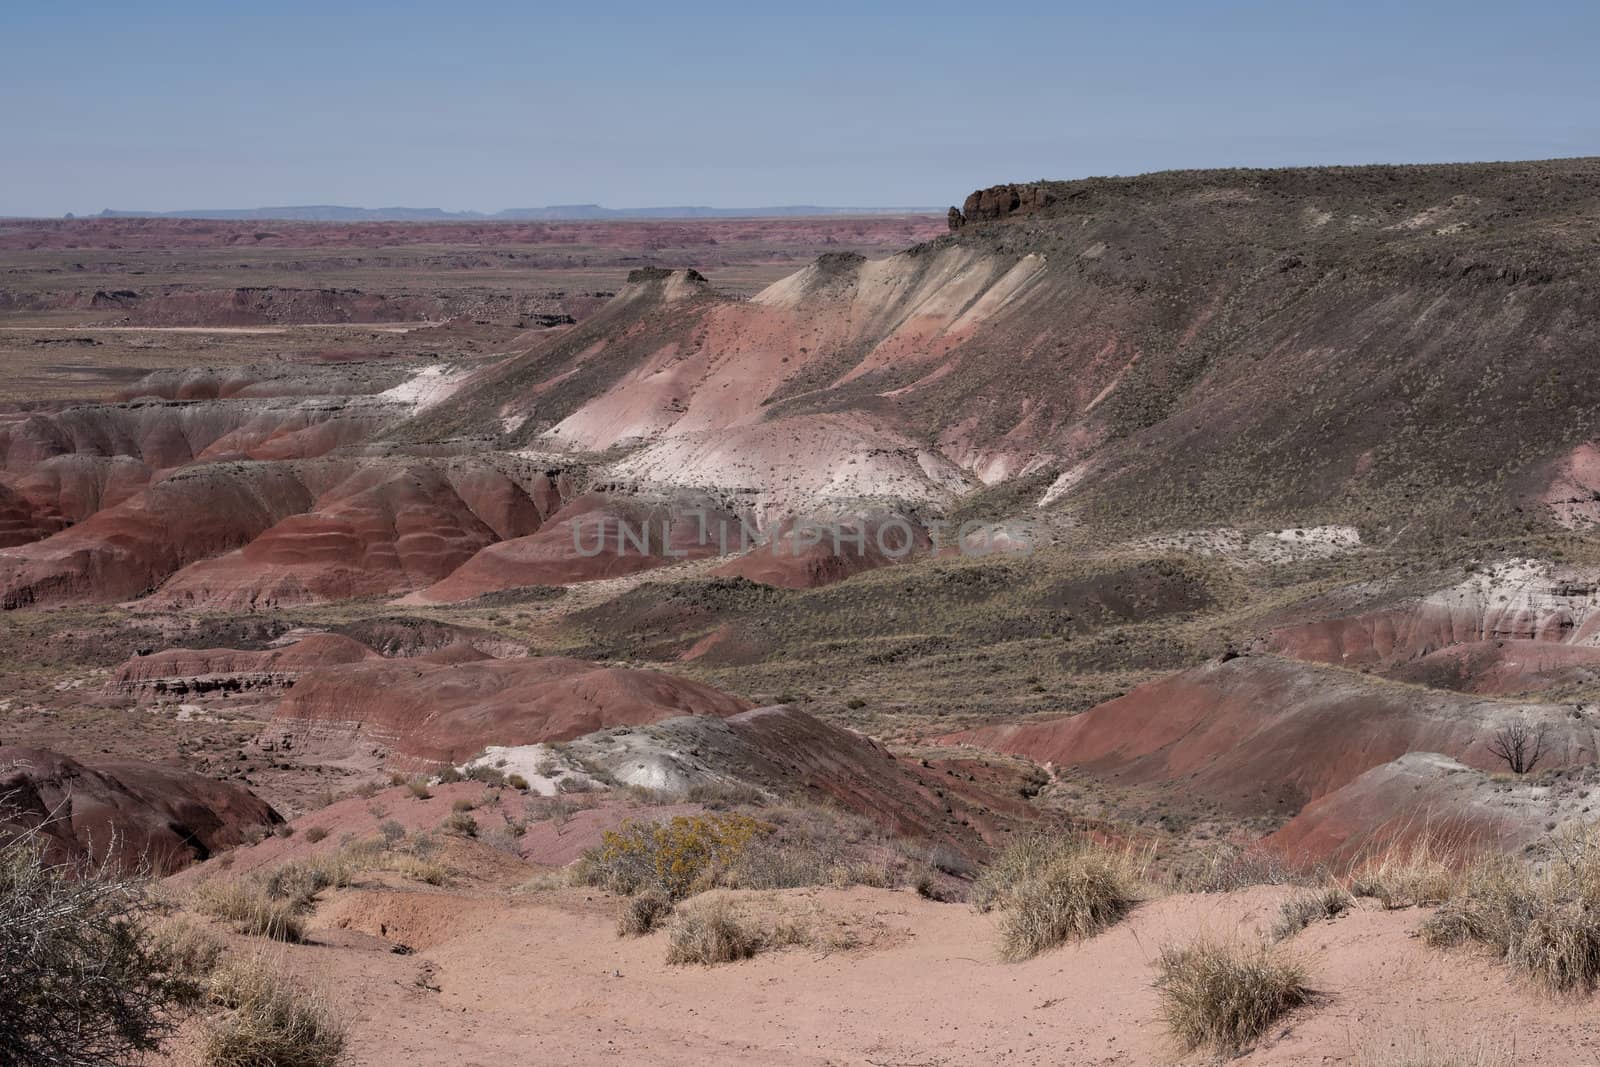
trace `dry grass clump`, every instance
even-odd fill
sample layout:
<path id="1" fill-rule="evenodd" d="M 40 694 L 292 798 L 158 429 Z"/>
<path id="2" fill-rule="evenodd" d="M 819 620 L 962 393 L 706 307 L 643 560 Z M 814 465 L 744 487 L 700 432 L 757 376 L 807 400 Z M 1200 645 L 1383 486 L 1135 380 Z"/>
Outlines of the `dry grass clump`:
<path id="1" fill-rule="evenodd" d="M 223 956 L 223 946 L 209 931 L 185 920 L 173 918 L 164 922 L 153 931 L 153 943 L 155 948 L 170 964 L 174 971 L 197 980 L 207 978 L 215 971 Z"/>
<path id="2" fill-rule="evenodd" d="M 263 883 L 256 880 L 218 880 L 204 882 L 194 890 L 193 905 L 198 912 L 233 924 L 240 933 L 293 943 L 303 941 L 306 926 L 300 914 L 300 907 L 294 901 L 274 898 Z"/>
<path id="3" fill-rule="evenodd" d="M 1233 1055 L 1257 1041 L 1279 1017 L 1311 999 L 1304 970 L 1296 961 L 1280 956 L 1266 946 L 1247 947 L 1202 940 L 1180 948 L 1166 947 L 1159 958 L 1156 985 L 1169 1029 L 1188 1052 L 1205 1047 L 1224 1055 Z"/>
<path id="4" fill-rule="evenodd" d="M 428 783 L 425 779 L 418 778 L 407 781 L 406 786 L 412 797 L 419 800 L 430 799 L 433 795 Z"/>
<path id="5" fill-rule="evenodd" d="M 209 996 L 222 1013 L 206 1021 L 201 1056 L 206 1067 L 331 1067 L 339 1061 L 347 1039 L 344 1025 L 336 1019 L 324 999 L 291 983 L 268 957 L 259 954 L 225 962 L 212 977 Z"/>
<path id="6" fill-rule="evenodd" d="M 770 890 L 813 886 L 890 888 L 915 880 L 916 861 L 902 842 L 885 835 L 880 827 L 864 818 L 834 809 L 808 806 L 775 807 L 762 812 L 773 831 L 762 836 L 719 873 L 718 884 L 733 888 Z"/>
<path id="7" fill-rule="evenodd" d="M 1273 941 L 1280 941 L 1294 936 L 1315 922 L 1334 918 L 1348 909 L 1352 901 L 1350 895 L 1340 887 L 1331 886 L 1321 890 L 1299 893 L 1281 905 L 1279 916 L 1272 929 L 1270 936 Z"/>
<path id="8" fill-rule="evenodd" d="M 375 865 L 382 848 L 375 842 L 351 842 L 336 852 L 306 860 L 289 862 L 239 879 L 214 879 L 201 883 L 194 892 L 193 903 L 199 913 L 233 923 L 241 933 L 287 942 L 299 942 L 305 937 L 303 914 L 311 909 L 319 893 L 328 888 L 348 886 L 359 872 Z"/>
<path id="9" fill-rule="evenodd" d="M 1407 844 L 1395 844 L 1356 867 L 1350 879 L 1350 888 L 1353 895 L 1377 898 L 1385 908 L 1394 909 L 1440 903 L 1450 897 L 1454 891 L 1464 859 L 1462 850 L 1442 842 L 1432 835 L 1423 834 Z"/>
<path id="10" fill-rule="evenodd" d="M 703 782 L 691 785 L 682 798 L 692 803 L 699 803 L 712 810 L 722 811 L 742 806 L 757 807 L 764 806 L 769 799 L 765 793 L 753 786 L 740 782 Z"/>
<path id="11" fill-rule="evenodd" d="M 450 869 L 440 863 L 407 853 L 396 853 L 384 859 L 384 868 L 411 879 L 435 886 L 441 886 L 448 883 L 450 876 Z"/>
<path id="12" fill-rule="evenodd" d="M 1173 889 L 1185 892 L 1217 893 L 1228 892 L 1259 885 L 1314 885 L 1323 878 L 1322 873 L 1290 862 L 1286 858 L 1255 843 L 1244 845 L 1222 842 L 1209 849 L 1198 864 L 1179 873 L 1173 880 Z"/>
<path id="13" fill-rule="evenodd" d="M 1537 867 L 1504 859 L 1480 861 L 1461 875 L 1456 892 L 1423 924 L 1424 941 L 1440 948 L 1474 941 L 1492 948 L 1511 967 L 1551 994 L 1590 993 L 1600 986 L 1600 828 L 1590 827 L 1561 836 L 1553 843 L 1553 855 Z"/>
<path id="14" fill-rule="evenodd" d="M 441 832 L 455 836 L 476 837 L 479 829 L 476 819 L 466 810 L 455 810 L 440 823 Z"/>
<path id="15" fill-rule="evenodd" d="M 669 939 L 666 960 L 667 964 L 696 964 L 709 965 L 751 958 L 763 947 L 763 937 L 760 931 L 743 919 L 725 898 L 696 903 L 679 908 L 668 926 Z"/>
<path id="16" fill-rule="evenodd" d="M 617 932 L 619 937 L 647 935 L 660 926 L 673 912 L 673 901 L 663 892 L 652 888 L 628 899 L 618 919 Z"/>
<path id="17" fill-rule="evenodd" d="M 1363 1042 L 1358 1054 L 1357 1067 L 1513 1067 L 1516 1061 L 1514 1035 L 1503 1035 L 1492 1039 L 1486 1035 L 1471 1041 L 1454 1038 L 1446 1040 L 1436 1039 L 1422 1032 L 1412 1032 L 1399 1035 L 1373 1035 Z"/>
<path id="18" fill-rule="evenodd" d="M 980 912 L 1000 909 L 1001 956 L 1018 962 L 1069 941 L 1088 938 L 1122 919 L 1136 903 L 1141 865 L 1129 853 L 1114 851 L 1081 836 L 1037 834 L 1024 837 L 999 853 L 974 884 L 971 901 Z"/>

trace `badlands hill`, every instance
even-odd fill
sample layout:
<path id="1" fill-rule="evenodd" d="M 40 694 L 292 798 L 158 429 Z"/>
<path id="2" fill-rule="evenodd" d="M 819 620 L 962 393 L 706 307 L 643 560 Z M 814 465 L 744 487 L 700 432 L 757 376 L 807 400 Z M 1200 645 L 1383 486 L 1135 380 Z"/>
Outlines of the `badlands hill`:
<path id="1" fill-rule="evenodd" d="M 414 382 L 354 397 L 332 372 L 321 397 L 302 378 L 190 401 L 148 400 L 12 415 L 0 430 L 5 472 L 0 576 L 6 605 L 135 596 L 224 551 L 247 555 L 182 575 L 166 595 L 182 602 L 244 603 L 416 591 L 466 567 L 471 580 L 443 584 L 449 598 L 492 591 L 501 568 L 512 586 L 618 573 L 601 565 L 568 573 L 541 548 L 499 549 L 538 534 L 554 497 L 510 461 L 575 472 L 620 500 L 692 495 L 766 528 L 802 513 L 1017 516 L 1121 536 L 1198 524 L 1352 525 L 1370 539 L 1422 544 L 1589 522 L 1595 413 L 1593 221 L 1600 162 L 1578 160 L 1527 164 L 1178 173 L 1055 184 L 976 200 L 973 219 L 946 236 L 881 260 L 831 253 L 746 300 L 722 295 L 694 270 L 639 269 L 612 301 L 574 327 L 536 334 L 519 354 L 419 372 Z M 180 511 L 207 519 L 175 545 L 144 533 Z M 306 547 L 308 530 L 340 531 L 339 574 Z M 411 498 L 426 500 L 425 542 L 401 519 Z M 244 564 L 267 575 L 242 589 L 228 572 Z M 171 378 L 153 378 L 144 389 L 173 396 Z M 470 471 L 439 462 L 471 452 Z M 63 504 L 66 464 L 77 488 Z"/>
<path id="2" fill-rule="evenodd" d="M 338 331 L 341 346 L 275 359 L 270 329 L 241 363 L 125 369 L 96 394 L 0 408 L 0 766 L 1 834 L 46 833 L 54 857 L 98 856 L 112 833 L 156 860 L 189 915 L 243 953 L 260 947 L 217 902 L 305 883 L 291 903 L 305 941 L 277 957 L 298 977 L 331 985 L 358 1063 L 620 1054 L 673 1061 L 940 1062 L 1208 1063 L 1161 1032 L 1158 979 L 1169 949 L 1204 931 L 1242 945 L 1269 935 L 1305 964 L 1316 994 L 1239 1062 L 1394 1064 L 1405 1040 L 1474 1039 L 1513 1016 L 1518 1063 L 1588 1063 L 1599 1038 L 1581 1010 L 1506 980 L 1505 963 L 1554 957 L 1440 948 L 1415 935 L 1465 908 L 1483 852 L 1531 871 L 1594 870 L 1594 790 L 1600 777 L 1600 365 L 1596 365 L 1600 160 L 1508 164 L 1190 172 L 988 188 L 969 195 L 940 234 L 914 219 L 891 255 L 838 249 L 853 220 L 803 220 L 809 264 L 721 272 L 727 243 L 626 245 L 629 232 L 667 240 L 662 224 L 618 223 L 602 253 L 613 274 L 602 291 L 587 264 L 569 315 L 535 329 L 480 323 Z M 618 937 L 642 904 L 592 850 L 613 832 L 677 817 L 758 846 L 679 885 L 760 927 L 756 957 L 713 968 L 663 963 L 672 932 Z M 1022 963 L 1002 961 L 979 875 L 1039 828 L 1141 868 L 1125 922 Z M 101 219 L 151 252 L 176 233 L 184 253 L 297 240 L 298 227 Z M 1552 904 L 1589 969 L 1554 984 L 1593 997 L 1593 909 L 1563 897 Z M 462 270 L 500 270 L 522 253 L 499 230 Z M 77 227 L 7 235 L 68 256 Z M 773 236 L 770 220 L 717 223 L 727 240 Z M 132 315 L 198 314 L 182 294 Z M 25 326 L 72 353 L 100 342 Z M 349 233 L 305 225 L 341 259 Z M 659 266 L 660 248 L 706 256 Z"/>
<path id="3" fill-rule="evenodd" d="M 725 300 L 692 274 L 642 274 L 600 315 L 475 382 L 402 434 L 411 439 L 505 427 L 501 442 L 584 450 L 631 449 L 616 473 L 639 481 L 746 493 L 766 507 L 852 495 L 936 508 L 1005 481 L 1038 474 L 1056 507 L 1120 530 L 1254 517 L 1288 524 L 1336 517 L 1409 535 L 1501 528 L 1517 510 L 1587 492 L 1583 446 L 1593 435 L 1594 247 L 1600 160 L 1524 164 L 1194 172 L 1052 184 L 1017 210 L 882 260 L 829 256 L 746 301 Z"/>
<path id="4" fill-rule="evenodd" d="M 1183 173 L 981 189 L 950 215 L 949 232 L 879 259 L 833 251 L 748 296 L 724 290 L 694 268 L 641 267 L 580 322 L 527 332 L 486 355 L 154 371 L 103 400 L 16 406 L 0 413 L 0 602 L 10 612 L 61 607 L 90 634 L 139 634 L 90 653 L 95 670 L 176 645 L 97 688 L 110 701 L 229 693 L 300 734 L 418 764 L 463 760 L 480 747 L 575 740 L 601 725 L 796 704 L 900 745 L 946 738 L 1117 785 L 1135 814 L 1187 830 L 1217 817 L 1272 831 L 1312 804 L 1326 806 L 1400 759 L 1429 752 L 1406 776 L 1451 764 L 1493 774 L 1495 734 L 1518 725 L 1548 737 L 1540 772 L 1568 772 L 1595 762 L 1590 703 L 1600 693 L 1599 558 L 1587 532 L 1600 488 L 1595 244 L 1600 160 Z M 351 654 L 303 670 L 271 650 L 290 631 L 340 633 L 378 624 L 477 634 L 445 662 Z M 807 519 L 833 520 L 870 547 L 842 553 L 805 536 Z M 1182 812 L 1148 807 L 1163 790 L 1180 792 Z M 958 542 L 961 523 L 1005 525 Z"/>

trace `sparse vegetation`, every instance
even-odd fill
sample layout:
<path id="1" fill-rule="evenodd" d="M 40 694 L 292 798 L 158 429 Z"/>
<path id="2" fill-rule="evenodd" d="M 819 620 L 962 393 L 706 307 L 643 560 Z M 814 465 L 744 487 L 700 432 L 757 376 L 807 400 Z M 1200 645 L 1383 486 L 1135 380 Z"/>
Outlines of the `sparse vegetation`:
<path id="1" fill-rule="evenodd" d="M 1070 835 L 1031 834 L 1005 848 L 980 875 L 973 889 L 972 900 L 978 911 L 1000 910 L 1001 955 L 1010 961 L 1024 960 L 1068 941 L 1090 937 L 1123 918 L 1136 903 L 1137 866 L 1126 853 L 1115 852 L 1082 837 Z"/>
<path id="2" fill-rule="evenodd" d="M 580 862 L 579 878 L 582 882 L 629 895 L 654 887 L 676 901 L 708 885 L 712 870 L 732 865 L 757 835 L 771 832 L 771 828 L 748 816 L 733 814 L 678 816 L 666 822 L 629 821 L 603 834 L 601 844 L 586 853 Z"/>
<path id="3" fill-rule="evenodd" d="M 1256 844 L 1240 845 L 1225 841 L 1209 849 L 1196 869 L 1183 872 L 1174 881 L 1174 887 L 1183 891 L 1214 893 L 1228 892 L 1256 885 L 1313 885 L 1322 880 L 1321 872 L 1309 871 L 1291 864 L 1280 855 Z"/>
<path id="4" fill-rule="evenodd" d="M 1459 878 L 1459 870 L 1465 862 L 1462 849 L 1442 841 L 1433 834 L 1423 833 L 1408 842 L 1398 842 L 1360 864 L 1350 877 L 1350 891 L 1357 896 L 1377 898 L 1385 908 L 1392 909 L 1440 903 L 1453 894 Z"/>
<path id="5" fill-rule="evenodd" d="M 346 1042 L 346 1028 L 334 1015 L 324 999 L 291 982 L 268 956 L 258 954 L 225 962 L 213 975 L 209 990 L 211 1000 L 222 1012 L 205 1023 L 202 1056 L 205 1067 L 332 1067 L 340 1061 Z"/>
<path id="6" fill-rule="evenodd" d="M 617 930 L 619 936 L 640 936 L 648 934 L 657 928 L 673 912 L 673 902 L 664 892 L 651 888 L 634 896 L 627 900 L 619 917 Z"/>
<path id="7" fill-rule="evenodd" d="M 740 916 L 728 901 L 720 899 L 693 903 L 678 908 L 667 928 L 669 937 L 666 962 L 670 964 L 698 964 L 709 965 L 745 959 L 755 955 L 763 945 L 761 933 Z"/>
<path id="8" fill-rule="evenodd" d="M 1365 1040 L 1360 1049 L 1356 1067 L 1512 1067 L 1515 1063 L 1515 1035 L 1483 1036 L 1471 1041 L 1457 1036 L 1446 1039 L 1432 1037 L 1423 1031 L 1398 1034 L 1372 1035 Z"/>
<path id="9" fill-rule="evenodd" d="M 1321 890 L 1298 893 L 1280 906 L 1279 917 L 1271 930 L 1271 940 L 1278 941 L 1291 938 L 1315 922 L 1333 918 L 1345 912 L 1350 907 L 1351 899 L 1347 892 L 1335 885 Z"/>
<path id="10" fill-rule="evenodd" d="M 307 829 L 305 833 L 305 837 L 308 842 L 313 844 L 318 843 L 328 837 L 329 832 L 326 828 L 319 826 L 314 826 Z"/>
<path id="11" fill-rule="evenodd" d="M 179 1010 L 196 1002 L 202 994 L 197 979 L 216 956 L 196 934 L 176 928 L 153 933 L 150 923 L 152 905 L 141 880 L 91 865 L 62 866 L 48 863 L 34 837 L 24 835 L 0 842 L 0 1062 L 18 1067 L 97 1067 L 143 1062 L 143 1054 L 156 1050 L 173 1029 Z"/>
<path id="12" fill-rule="evenodd" d="M 196 889 L 193 900 L 194 908 L 201 913 L 233 924 L 240 933 L 287 942 L 298 942 L 304 939 L 305 927 L 297 903 L 284 899 L 275 899 L 259 880 L 234 880 L 214 879 L 203 883 Z"/>
<path id="13" fill-rule="evenodd" d="M 471 780 L 479 782 L 489 786 L 500 787 L 507 784 L 507 776 L 501 769 L 484 764 L 471 766 L 467 772 L 466 777 Z"/>
<path id="14" fill-rule="evenodd" d="M 405 827 L 396 820 L 390 819 L 381 823 L 378 828 L 385 847 L 394 848 L 406 835 Z"/>
<path id="15" fill-rule="evenodd" d="M 1538 868 L 1501 858 L 1482 860 L 1463 872 L 1455 892 L 1423 925 L 1423 937 L 1430 944 L 1440 948 L 1473 942 L 1491 947 L 1511 968 L 1551 994 L 1590 993 L 1600 986 L 1600 829 L 1592 827 L 1557 838 L 1554 854 Z"/>
<path id="16" fill-rule="evenodd" d="M 466 810 L 456 810 L 444 819 L 440 826 L 441 831 L 454 836 L 471 837 L 476 837 L 479 829 L 476 819 Z"/>
<path id="17" fill-rule="evenodd" d="M 1156 985 L 1168 1027 L 1187 1052 L 1206 1047 L 1222 1055 L 1233 1055 L 1255 1043 L 1285 1013 L 1308 1002 L 1311 995 L 1302 966 L 1264 946 L 1252 947 L 1202 940 L 1180 948 L 1166 947 L 1158 960 Z"/>

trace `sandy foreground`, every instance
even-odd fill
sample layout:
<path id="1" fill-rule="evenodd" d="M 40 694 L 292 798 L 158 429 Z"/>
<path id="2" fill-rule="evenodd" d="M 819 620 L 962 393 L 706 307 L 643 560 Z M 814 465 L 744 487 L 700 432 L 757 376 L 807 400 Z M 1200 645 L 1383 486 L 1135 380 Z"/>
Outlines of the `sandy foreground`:
<path id="1" fill-rule="evenodd" d="M 350 1026 L 350 1064 L 631 1063 L 863 1064 L 890 1067 L 978 1063 L 1120 1065 L 1215 1062 L 1215 1056 L 1182 1055 L 1165 1032 L 1152 982 L 1160 949 L 1202 935 L 1246 939 L 1271 923 L 1288 890 L 1262 887 L 1227 894 L 1170 896 L 1142 904 L 1130 919 L 1097 938 L 1015 965 L 997 960 L 993 921 L 964 905 L 927 902 L 911 892 L 856 888 L 729 894 L 749 915 L 799 922 L 816 942 L 717 967 L 665 965 L 665 934 L 620 940 L 613 929 L 619 899 L 584 889 L 510 891 L 485 885 L 474 891 L 369 886 L 336 891 L 319 904 L 309 944 L 280 949 L 285 966 L 323 988 Z M 1365 901 L 1355 912 L 1309 927 L 1289 944 L 1311 973 L 1319 1002 L 1287 1018 L 1260 1047 L 1235 1062 L 1246 1064 L 1400 1064 L 1400 1048 L 1463 1055 L 1487 1047 L 1521 1064 L 1572 1065 L 1600 1061 L 1600 1021 L 1589 1004 L 1556 1003 L 1518 985 L 1489 961 L 1470 952 L 1442 953 L 1411 936 L 1427 913 L 1417 909 L 1386 912 Z"/>

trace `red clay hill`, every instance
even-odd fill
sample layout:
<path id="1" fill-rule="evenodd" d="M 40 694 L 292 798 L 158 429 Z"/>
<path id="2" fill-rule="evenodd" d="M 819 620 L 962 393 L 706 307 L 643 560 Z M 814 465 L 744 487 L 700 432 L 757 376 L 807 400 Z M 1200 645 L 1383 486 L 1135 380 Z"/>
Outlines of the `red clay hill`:
<path id="1" fill-rule="evenodd" d="M 109 861 L 131 871 L 147 866 L 160 875 L 250 840 L 283 820 L 274 810 L 243 787 L 216 781 L 183 770 L 146 764 L 107 763 L 89 766 L 47 750 L 0 745 L 0 834 L 36 833 L 51 861 Z"/>

